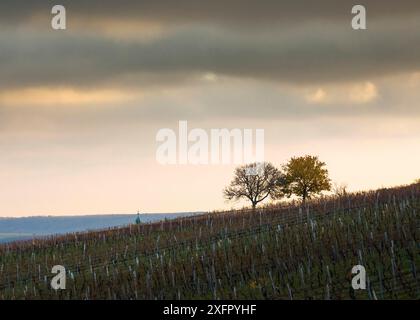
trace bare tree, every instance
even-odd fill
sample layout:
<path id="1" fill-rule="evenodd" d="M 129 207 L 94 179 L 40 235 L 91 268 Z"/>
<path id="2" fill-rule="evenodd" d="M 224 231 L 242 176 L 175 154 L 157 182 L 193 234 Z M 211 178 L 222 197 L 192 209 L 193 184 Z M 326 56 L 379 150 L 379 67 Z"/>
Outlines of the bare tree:
<path id="1" fill-rule="evenodd" d="M 238 200 L 243 198 L 247 199 L 251 202 L 254 210 L 258 203 L 259 203 L 270 197 L 274 199 L 281 197 L 280 184 L 282 177 L 282 173 L 270 163 L 264 162 L 266 163 L 254 163 L 241 166 L 235 169 L 234 177 L 229 186 L 224 189 L 224 195 L 227 200 Z"/>
<path id="2" fill-rule="evenodd" d="M 336 183 L 334 183 L 333 188 L 333 192 L 336 196 L 341 197 L 345 196 L 347 195 L 347 191 L 348 185 L 345 183 L 340 183 L 342 184 Z"/>

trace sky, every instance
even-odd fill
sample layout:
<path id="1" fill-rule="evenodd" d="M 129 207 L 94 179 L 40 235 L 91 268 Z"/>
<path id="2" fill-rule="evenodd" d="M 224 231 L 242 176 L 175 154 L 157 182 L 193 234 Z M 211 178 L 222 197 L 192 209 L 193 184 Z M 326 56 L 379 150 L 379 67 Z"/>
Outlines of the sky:
<path id="1" fill-rule="evenodd" d="M 347 184 L 350 190 L 363 190 L 410 183 L 420 177 L 420 2 L 376 0 L 353 1 L 249 0 L 199 1 L 195 0 L 121 1 L 59 1 L 66 9 L 66 30 L 53 30 L 51 8 L 57 1 L 1 0 L 0 9 L 0 216 L 60 215 L 146 212 L 172 212 L 225 209 L 244 205 L 223 200 L 222 190 L 232 179 L 235 164 L 203 165 L 161 165 L 156 159 L 156 133 L 165 127 L 178 131 L 178 121 L 188 121 L 188 128 L 201 128 L 208 132 L 215 128 L 264 129 L 266 160 L 279 167 L 293 156 L 312 154 L 326 162 L 332 181 Z M 351 9 L 356 4 L 364 4 L 367 10 L 367 30 L 353 30 Z"/>

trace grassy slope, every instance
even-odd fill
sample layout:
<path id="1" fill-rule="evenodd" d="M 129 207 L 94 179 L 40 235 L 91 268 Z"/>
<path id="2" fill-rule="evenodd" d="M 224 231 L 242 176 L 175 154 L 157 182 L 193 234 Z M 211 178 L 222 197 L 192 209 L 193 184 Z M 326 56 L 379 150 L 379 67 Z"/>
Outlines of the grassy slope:
<path id="1" fill-rule="evenodd" d="M 207 299 L 260 299 L 275 298 L 296 299 L 403 298 L 420 299 L 420 282 L 418 276 L 420 264 L 419 246 L 420 184 L 412 186 L 351 195 L 338 199 L 316 200 L 303 209 L 296 206 L 266 208 L 255 211 L 241 211 L 209 214 L 199 217 L 181 218 L 177 220 L 90 233 L 71 234 L 35 242 L 29 241 L 0 246 L 0 299 L 188 299 L 192 298 Z M 56 292 L 50 289 L 51 267 L 57 264 L 64 265 L 68 273 L 66 290 Z M 363 291 L 351 290 L 351 268 L 357 264 L 365 265 L 368 277 L 368 289 Z"/>

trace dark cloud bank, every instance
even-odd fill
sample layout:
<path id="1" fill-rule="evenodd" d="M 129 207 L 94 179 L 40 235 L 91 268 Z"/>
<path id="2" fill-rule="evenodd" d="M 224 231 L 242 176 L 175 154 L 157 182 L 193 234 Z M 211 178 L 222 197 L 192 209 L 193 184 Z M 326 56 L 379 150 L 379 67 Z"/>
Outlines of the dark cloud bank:
<path id="1" fill-rule="evenodd" d="M 356 4 L 361 4 L 365 5 L 374 18 L 391 16 L 396 17 L 420 13 L 420 2 L 416 0 L 367 0 L 356 2 L 352 0 L 319 0 L 315 1 L 301 0 L 179 0 L 158 0 L 154 1 L 146 0 L 135 1 L 129 0 L 60 0 L 59 4 L 65 5 L 72 14 L 87 16 L 91 18 L 102 17 L 109 19 L 116 19 L 133 18 L 157 20 L 165 22 L 210 22 L 232 24 L 238 23 L 243 24 L 259 24 L 276 23 L 282 20 L 298 22 L 310 19 L 346 19 L 351 7 Z M 5 21 L 19 23 L 36 14 L 48 12 L 52 6 L 58 2 L 42 0 L 35 1 L 19 0 L 1 0 L 0 5 L 0 18 Z"/>
<path id="2" fill-rule="evenodd" d="M 396 73 L 420 70 L 420 1 L 398 1 L 370 0 L 364 1 L 368 9 L 368 31 L 355 31 L 350 28 L 350 10 L 355 2 L 346 0 L 304 1 L 192 1 L 61 1 L 66 4 L 70 22 L 72 16 L 84 19 L 122 19 L 151 20 L 165 25 L 169 32 L 148 41 L 120 40 L 97 33 L 87 35 L 83 32 L 43 30 L 24 32 L 12 27 L 30 24 L 34 15 L 48 13 L 54 3 L 50 1 L 0 1 L 0 24 L 9 27 L 0 32 L 0 87 L 47 85 L 94 86 L 104 83 L 117 82 L 123 77 L 132 76 L 143 83 L 180 80 L 205 72 L 214 72 L 223 75 L 261 79 L 300 84 L 358 80 Z M 171 29 L 171 25 L 183 27 Z"/>

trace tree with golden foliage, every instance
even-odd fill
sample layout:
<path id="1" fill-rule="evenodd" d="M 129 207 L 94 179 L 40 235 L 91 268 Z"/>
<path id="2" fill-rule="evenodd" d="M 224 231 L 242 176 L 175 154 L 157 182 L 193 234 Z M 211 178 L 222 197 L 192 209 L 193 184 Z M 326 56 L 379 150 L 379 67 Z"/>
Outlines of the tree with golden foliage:
<path id="1" fill-rule="evenodd" d="M 293 157 L 283 166 L 284 174 L 284 184 L 282 189 L 286 196 L 290 197 L 294 195 L 302 198 L 302 202 L 305 203 L 305 201 L 322 192 L 323 191 L 331 191 L 331 182 L 329 178 L 325 163 L 319 160 L 317 156 L 306 155 L 301 157 Z"/>

